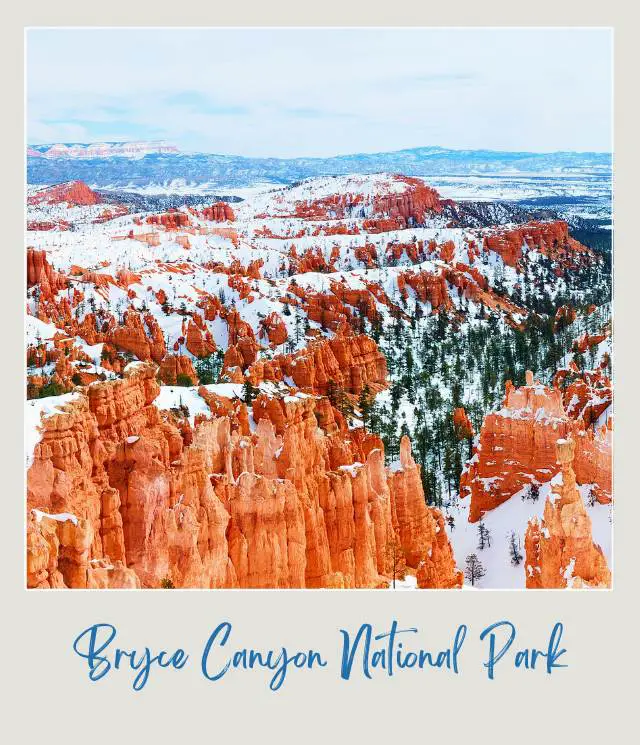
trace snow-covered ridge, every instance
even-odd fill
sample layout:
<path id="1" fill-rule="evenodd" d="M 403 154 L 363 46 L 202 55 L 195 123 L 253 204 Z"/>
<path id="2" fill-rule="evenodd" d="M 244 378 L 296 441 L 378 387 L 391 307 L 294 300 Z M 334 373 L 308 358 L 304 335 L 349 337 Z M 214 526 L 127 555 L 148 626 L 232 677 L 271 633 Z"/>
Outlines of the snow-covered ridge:
<path id="1" fill-rule="evenodd" d="M 380 196 L 405 193 L 410 187 L 407 182 L 388 172 L 370 175 L 352 174 L 347 175 L 310 178 L 297 184 L 255 193 L 251 202 L 251 207 L 255 215 L 264 211 L 285 212 L 292 211 L 297 203 L 322 200 L 339 195 L 348 195 L 362 199 L 365 204 Z"/>

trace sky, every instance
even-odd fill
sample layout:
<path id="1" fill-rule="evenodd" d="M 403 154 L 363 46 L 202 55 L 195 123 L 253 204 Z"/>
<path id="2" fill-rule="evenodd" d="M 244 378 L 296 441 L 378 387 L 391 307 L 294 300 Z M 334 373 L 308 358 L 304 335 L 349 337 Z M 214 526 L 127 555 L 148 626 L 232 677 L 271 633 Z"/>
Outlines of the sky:
<path id="1" fill-rule="evenodd" d="M 460 149 L 612 151 L 612 35 L 603 29 L 113 29 L 32 29 L 27 32 L 27 139 L 30 144 L 140 140 L 168 140 L 182 150 L 262 157 L 308 157 L 438 146 Z"/>

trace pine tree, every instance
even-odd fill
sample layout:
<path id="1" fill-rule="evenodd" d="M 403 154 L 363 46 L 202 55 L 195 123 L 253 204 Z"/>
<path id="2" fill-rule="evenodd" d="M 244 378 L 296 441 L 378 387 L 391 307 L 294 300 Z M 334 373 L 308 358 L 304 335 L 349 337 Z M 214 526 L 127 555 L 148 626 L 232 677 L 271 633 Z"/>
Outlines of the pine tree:
<path id="1" fill-rule="evenodd" d="M 224 354 L 221 350 L 217 350 L 215 354 L 212 354 L 202 358 L 197 359 L 193 365 L 198 376 L 199 383 L 203 385 L 207 385 L 216 383 L 221 370 Z"/>
<path id="2" fill-rule="evenodd" d="M 242 400 L 248 407 L 256 397 L 259 391 L 256 387 L 252 385 L 252 384 L 248 378 L 246 378 L 243 384 L 242 391 Z"/>
<path id="3" fill-rule="evenodd" d="M 369 386 L 366 383 L 359 396 L 358 405 L 361 413 L 362 423 L 366 429 L 369 422 L 370 413 L 372 406 L 372 398 Z"/>

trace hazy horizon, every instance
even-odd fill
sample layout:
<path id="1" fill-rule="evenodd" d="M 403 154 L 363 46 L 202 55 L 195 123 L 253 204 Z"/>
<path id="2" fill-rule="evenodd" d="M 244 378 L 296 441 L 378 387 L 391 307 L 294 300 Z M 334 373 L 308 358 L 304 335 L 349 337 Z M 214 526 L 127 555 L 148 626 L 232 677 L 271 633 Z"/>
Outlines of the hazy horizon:
<path id="1" fill-rule="evenodd" d="M 146 142 L 150 144 L 161 143 L 177 147 L 180 154 L 218 155 L 224 157 L 260 158 L 274 160 L 315 159 L 328 159 L 355 156 L 366 156 L 420 150 L 438 150 L 460 152 L 486 152 L 528 154 L 535 155 L 571 153 L 578 154 L 612 155 L 613 150 L 508 150 L 497 148 L 489 148 L 481 147 L 470 149 L 447 148 L 439 145 L 422 145 L 394 150 L 370 150 L 322 156 L 312 156 L 303 154 L 287 156 L 249 156 L 242 153 L 222 153 L 212 150 L 183 149 L 177 146 L 175 142 L 161 139 L 153 140 L 135 140 L 131 139 L 109 140 L 102 140 L 96 139 L 89 141 L 71 141 L 29 142 L 27 146 L 36 148 L 50 145 L 61 144 L 71 146 L 76 145 L 89 146 L 103 144 L 122 144 L 138 142 Z"/>

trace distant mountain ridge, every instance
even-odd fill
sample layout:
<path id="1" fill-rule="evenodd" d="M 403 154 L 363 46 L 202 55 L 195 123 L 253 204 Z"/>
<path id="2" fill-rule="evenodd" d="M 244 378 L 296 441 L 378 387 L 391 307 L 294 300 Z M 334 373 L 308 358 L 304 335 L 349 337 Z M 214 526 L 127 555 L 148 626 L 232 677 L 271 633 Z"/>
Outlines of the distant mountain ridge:
<path id="1" fill-rule="evenodd" d="M 134 158 L 152 154 L 175 153 L 179 152 L 176 146 L 164 141 L 136 141 L 132 142 L 69 143 L 60 143 L 28 146 L 27 157 L 40 157 L 50 159 L 93 159 L 113 157 L 119 157 Z"/>
<path id="2" fill-rule="evenodd" d="M 29 146 L 27 153 L 27 178 L 29 184 L 50 184 L 76 180 L 81 180 L 98 188 L 146 187 L 152 184 L 166 188 L 174 182 L 194 186 L 206 184 L 211 186 L 244 187 L 259 183 L 290 184 L 309 177 L 342 175 L 352 173 L 397 172 L 415 176 L 446 175 L 527 174 L 557 174 L 587 173 L 596 176 L 610 176 L 613 156 L 609 153 L 584 152 L 557 152 L 553 153 L 509 152 L 486 150 L 456 150 L 438 147 L 422 147 L 382 153 L 344 155 L 324 158 L 262 158 L 202 153 L 182 153 L 163 143 L 166 148 L 145 153 L 144 147 L 134 148 L 135 156 L 118 152 L 116 146 L 148 146 L 154 143 L 102 143 L 98 146 L 79 145 Z"/>

